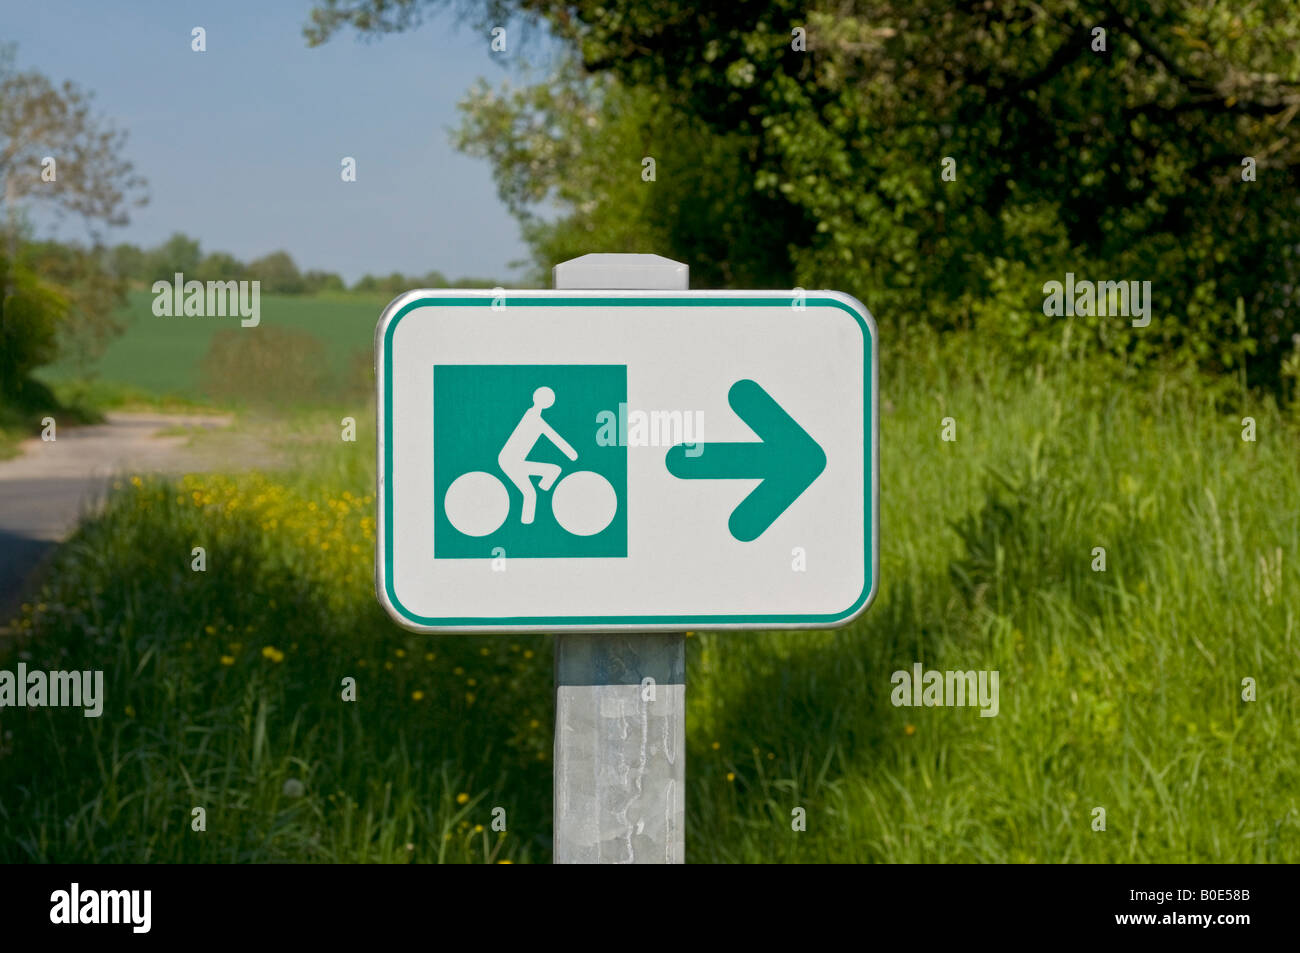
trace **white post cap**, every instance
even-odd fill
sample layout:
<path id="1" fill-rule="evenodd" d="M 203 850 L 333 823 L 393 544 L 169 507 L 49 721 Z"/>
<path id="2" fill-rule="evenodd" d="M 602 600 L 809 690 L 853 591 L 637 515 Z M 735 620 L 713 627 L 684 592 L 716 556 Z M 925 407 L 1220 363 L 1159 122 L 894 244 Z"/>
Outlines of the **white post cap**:
<path id="1" fill-rule="evenodd" d="M 553 284 L 555 289 L 572 290 L 689 290 L 689 265 L 654 254 L 614 253 L 592 253 L 557 264 L 553 269 Z"/>

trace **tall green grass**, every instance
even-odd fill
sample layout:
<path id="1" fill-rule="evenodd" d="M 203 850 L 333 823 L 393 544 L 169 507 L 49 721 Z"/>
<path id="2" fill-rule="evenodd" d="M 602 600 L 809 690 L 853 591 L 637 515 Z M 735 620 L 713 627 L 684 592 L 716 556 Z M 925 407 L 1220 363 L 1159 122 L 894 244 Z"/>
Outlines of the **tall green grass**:
<path id="1" fill-rule="evenodd" d="M 882 360 L 881 590 L 876 604 L 850 628 L 827 632 L 694 634 L 688 641 L 688 858 L 693 861 L 1224 862 L 1300 860 L 1300 683 L 1300 436 L 1271 403 L 1171 375 L 1148 387 L 1101 378 L 1086 366 L 1014 375 L 965 338 Z M 352 443 L 313 448 L 295 472 L 269 477 L 191 477 L 183 484 L 127 483 L 63 550 L 48 584 L 18 624 L 29 667 L 106 669 L 105 717 L 45 709 L 0 711 L 6 749 L 0 760 L 0 859 L 196 861 L 547 861 L 550 841 L 551 650 L 548 637 L 420 637 L 395 629 L 373 602 L 368 506 L 347 499 L 372 493 L 371 432 Z M 893 707 L 890 674 L 920 661 L 927 669 L 1000 672 L 1000 714 L 984 719 L 977 708 Z M 189 571 L 193 545 L 208 546 L 208 572 Z M 1242 416 L 1256 418 L 1258 442 L 1242 442 Z M 357 678 L 358 701 L 341 701 L 342 678 Z M 207 808 L 207 832 L 191 830 L 192 807 Z M 496 806 L 506 808 L 506 836 L 490 829 Z M 955 418 L 957 440 L 940 440 L 942 417 Z M 1257 701 L 1242 701 L 1242 679 L 1256 680 Z M 1093 572 L 1094 547 L 1106 548 L 1106 571 Z M 806 811 L 806 831 L 792 830 L 793 809 Z M 1105 809 L 1106 830 L 1094 830 L 1094 808 Z M 286 795 L 287 780 L 301 781 L 302 796 Z"/>
<path id="2" fill-rule="evenodd" d="M 886 366 L 883 392 L 894 404 L 882 417 L 882 587 L 879 601 L 857 624 L 838 632 L 703 637 L 690 671 L 692 761 L 688 827 L 693 860 L 763 861 L 1130 862 L 1293 861 L 1300 858 L 1300 747 L 1297 743 L 1300 646 L 1300 442 L 1270 403 L 1204 401 L 1197 381 L 1176 382 L 1148 391 L 1094 379 L 1084 367 L 1044 379 L 1008 377 L 991 362 L 953 347 L 908 366 Z M 893 707 L 889 674 L 920 661 L 927 669 L 1000 671 L 1000 715 L 983 719 L 975 709 Z M 1241 416 L 1256 417 L 1259 441 L 1243 443 Z M 957 441 L 940 441 L 940 420 L 955 417 Z M 808 831 L 790 830 L 794 806 L 807 809 Z M 1257 701 L 1242 701 L 1242 679 L 1258 683 Z M 1097 546 L 1106 549 L 1106 571 L 1091 569 Z M 1105 809 L 1105 831 L 1093 831 L 1093 810 Z"/>

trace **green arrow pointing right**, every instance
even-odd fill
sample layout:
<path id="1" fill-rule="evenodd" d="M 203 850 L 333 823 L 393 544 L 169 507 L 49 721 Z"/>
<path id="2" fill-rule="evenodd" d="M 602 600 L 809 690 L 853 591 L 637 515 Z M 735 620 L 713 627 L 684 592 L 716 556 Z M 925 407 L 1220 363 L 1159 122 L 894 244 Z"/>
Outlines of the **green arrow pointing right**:
<path id="1" fill-rule="evenodd" d="M 732 512 L 728 524 L 733 537 L 747 543 L 758 538 L 807 488 L 824 470 L 826 463 L 825 451 L 762 387 L 752 380 L 739 380 L 730 387 L 728 397 L 731 408 L 760 438 L 755 442 L 723 442 L 705 443 L 699 456 L 688 456 L 686 444 L 672 446 L 666 456 L 666 467 L 672 475 L 681 479 L 761 479 L 759 483 Z"/>

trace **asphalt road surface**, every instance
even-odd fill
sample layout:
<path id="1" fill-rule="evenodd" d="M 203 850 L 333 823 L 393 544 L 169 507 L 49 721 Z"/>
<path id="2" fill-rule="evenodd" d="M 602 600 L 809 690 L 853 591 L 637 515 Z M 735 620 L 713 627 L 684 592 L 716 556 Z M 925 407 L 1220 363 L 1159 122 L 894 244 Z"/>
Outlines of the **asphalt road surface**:
<path id="1" fill-rule="evenodd" d="M 116 476 L 150 473 L 180 473 L 209 468 L 210 461 L 187 448 L 188 436 L 157 436 L 159 431 L 179 426 L 213 428 L 227 426 L 230 418 L 142 413 L 109 413 L 104 424 L 57 430 L 55 441 L 26 440 L 20 456 L 0 463 L 0 624 L 6 624 L 15 607 L 23 583 L 55 546 L 73 532 L 82 516 L 98 506 L 110 481 Z"/>

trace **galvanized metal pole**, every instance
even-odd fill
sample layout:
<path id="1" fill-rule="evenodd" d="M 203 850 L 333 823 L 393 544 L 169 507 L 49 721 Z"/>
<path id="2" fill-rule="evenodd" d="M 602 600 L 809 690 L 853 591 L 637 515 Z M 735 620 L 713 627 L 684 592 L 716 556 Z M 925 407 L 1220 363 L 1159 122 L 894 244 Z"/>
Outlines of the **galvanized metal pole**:
<path id="1" fill-rule="evenodd" d="M 685 699 L 684 634 L 562 634 L 555 637 L 555 704 L 553 844 L 553 863 L 684 863 Z M 591 254 L 555 266 L 555 289 L 687 290 L 688 266 L 656 255 Z"/>

